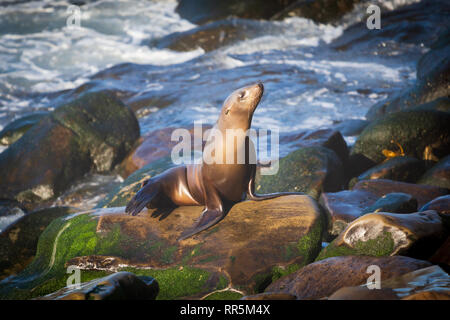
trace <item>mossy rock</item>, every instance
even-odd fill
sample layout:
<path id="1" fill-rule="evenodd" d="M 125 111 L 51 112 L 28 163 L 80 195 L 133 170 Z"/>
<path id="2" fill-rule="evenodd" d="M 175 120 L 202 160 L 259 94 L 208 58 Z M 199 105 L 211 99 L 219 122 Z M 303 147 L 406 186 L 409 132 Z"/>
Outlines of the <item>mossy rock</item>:
<path id="1" fill-rule="evenodd" d="M 80 98 L 59 107 L 28 130 L 21 138 L 0 154 L 0 174 L 2 181 L 0 188 L 0 198 L 16 200 L 33 209 L 37 204 L 54 199 L 67 189 L 78 179 L 82 178 L 86 173 L 93 172 L 103 173 L 110 170 L 123 159 L 132 148 L 139 135 L 139 125 L 132 111 L 113 95 L 107 92 L 87 93 Z"/>
<path id="2" fill-rule="evenodd" d="M 396 152 L 400 152 L 397 142 L 402 148 L 405 155 L 425 160 L 430 152 L 437 158 L 445 156 L 450 148 L 450 120 L 450 113 L 435 111 L 406 111 L 392 114 L 371 123 L 361 134 L 357 140 L 352 150 L 351 154 L 360 154 L 377 163 L 379 163 L 386 159 L 383 150 L 388 150 Z"/>
<path id="3" fill-rule="evenodd" d="M 450 98 L 448 97 L 442 97 L 427 103 L 416 106 L 410 109 L 412 110 L 433 111 L 450 112 Z"/>
<path id="4" fill-rule="evenodd" d="M 0 233 L 0 279 L 17 273 L 24 269 L 31 261 L 36 253 L 36 249 L 39 237 L 47 226 L 55 219 L 75 212 L 76 208 L 64 207 L 55 207 L 34 211 L 22 217 Z"/>
<path id="5" fill-rule="evenodd" d="M 174 166 L 171 160 L 170 155 L 150 163 L 138 170 L 133 173 L 123 182 L 116 188 L 105 197 L 97 206 L 98 208 L 107 207 L 116 207 L 125 206 L 140 189 L 144 181 L 159 174 L 168 169 Z"/>
<path id="6" fill-rule="evenodd" d="M 287 294 L 295 296 L 300 300 L 319 299 L 327 297 L 343 287 L 362 285 L 366 283 L 371 273 L 368 273 L 369 267 L 375 265 L 379 267 L 381 271 L 382 288 L 385 280 L 394 277 L 400 276 L 409 272 L 431 266 L 429 262 L 402 256 L 382 257 L 360 256 L 341 256 L 326 259 L 312 263 L 289 275 L 278 280 L 266 288 L 266 292 L 282 294 Z"/>
<path id="7" fill-rule="evenodd" d="M 151 276 L 158 281 L 160 288 L 158 299 L 201 298 L 226 288 L 247 294 L 255 293 L 262 289 L 274 279 L 292 272 L 314 260 L 320 250 L 322 235 L 325 227 L 324 218 L 314 200 L 307 196 L 291 195 L 263 201 L 244 201 L 233 206 L 227 216 L 215 226 L 183 241 L 177 241 L 183 231 L 192 226 L 201 214 L 203 207 L 179 207 L 170 212 L 146 209 L 137 216 L 125 215 L 123 207 L 92 210 L 54 220 L 40 237 L 35 259 L 24 271 L 0 284 L 0 298 L 29 298 L 54 292 L 64 287 L 67 278 L 66 269 L 69 265 L 77 266 L 89 275 L 91 271 L 115 272 L 120 271 L 130 271 L 137 275 Z"/>
<path id="8" fill-rule="evenodd" d="M 315 261 L 323 260 L 330 257 L 352 255 L 361 255 L 378 257 L 382 256 L 405 255 L 420 258 L 427 258 L 432 255 L 442 242 L 443 230 L 442 220 L 434 210 L 408 214 L 400 214 L 383 212 L 367 214 L 351 222 L 342 233 L 326 247 L 321 252 Z"/>
<path id="9" fill-rule="evenodd" d="M 48 115 L 48 112 L 37 112 L 32 114 L 24 116 L 13 121 L 7 124 L 0 132 L 0 145 L 9 145 L 13 143 L 23 136 L 30 128 L 40 121 L 43 117 Z"/>
<path id="10" fill-rule="evenodd" d="M 256 193 L 290 192 L 303 192 L 317 200 L 322 192 L 334 192 L 342 189 L 344 184 L 342 162 L 332 150 L 322 147 L 305 147 L 291 153 L 279 160 L 279 169 L 277 174 L 273 175 L 265 175 L 257 176 L 256 183 Z"/>
<path id="11" fill-rule="evenodd" d="M 434 166 L 425 173 L 416 183 L 441 187 L 443 188 L 450 189 L 450 155 L 442 159 Z"/>

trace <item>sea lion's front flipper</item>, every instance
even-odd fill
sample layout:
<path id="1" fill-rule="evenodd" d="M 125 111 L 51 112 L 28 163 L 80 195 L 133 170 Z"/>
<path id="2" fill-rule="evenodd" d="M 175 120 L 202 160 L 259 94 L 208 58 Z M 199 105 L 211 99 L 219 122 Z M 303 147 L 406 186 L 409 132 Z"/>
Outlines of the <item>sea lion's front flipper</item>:
<path id="1" fill-rule="evenodd" d="M 160 182 L 147 180 L 142 184 L 142 187 L 134 197 L 129 202 L 126 207 L 125 212 L 131 215 L 136 215 L 155 198 L 158 194 L 160 190 Z"/>

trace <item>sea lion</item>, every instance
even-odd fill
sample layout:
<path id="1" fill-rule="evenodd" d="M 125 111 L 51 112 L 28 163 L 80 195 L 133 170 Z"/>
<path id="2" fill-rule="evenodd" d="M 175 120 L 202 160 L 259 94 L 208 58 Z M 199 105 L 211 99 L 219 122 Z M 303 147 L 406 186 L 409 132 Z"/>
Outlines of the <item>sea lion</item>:
<path id="1" fill-rule="evenodd" d="M 179 240 L 185 239 L 216 224 L 225 216 L 228 208 L 235 203 L 245 200 L 246 196 L 251 200 L 263 200 L 289 194 L 302 194 L 300 193 L 277 193 L 261 195 L 255 194 L 256 158 L 251 162 L 251 155 L 255 153 L 250 139 L 241 137 L 250 127 L 254 112 L 260 101 L 264 91 L 263 83 L 259 83 L 236 90 L 225 100 L 218 120 L 212 129 L 220 132 L 223 139 L 213 140 L 208 139 L 203 152 L 210 147 L 211 154 L 219 159 L 221 154 L 224 160 L 220 164 L 219 160 L 211 163 L 203 161 L 199 164 L 191 164 L 174 167 L 144 182 L 142 187 L 128 204 L 125 211 L 129 214 L 136 215 L 146 206 L 150 208 L 161 208 L 173 206 L 198 205 L 204 205 L 205 207 L 197 223 L 182 234 Z M 226 135 L 228 129 L 235 129 L 238 133 L 237 143 L 227 146 Z M 243 149 L 245 153 L 245 160 L 240 163 L 237 158 L 237 153 Z M 231 163 L 226 162 L 227 156 L 235 160 Z M 213 147 L 210 143 L 216 143 Z"/>

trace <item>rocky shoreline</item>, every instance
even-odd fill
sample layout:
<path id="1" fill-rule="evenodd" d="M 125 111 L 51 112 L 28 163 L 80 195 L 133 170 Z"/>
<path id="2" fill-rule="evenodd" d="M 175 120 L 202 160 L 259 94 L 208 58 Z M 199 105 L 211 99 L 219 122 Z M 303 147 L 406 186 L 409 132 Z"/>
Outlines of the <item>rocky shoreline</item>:
<path id="1" fill-rule="evenodd" d="M 257 176 L 257 193 L 302 192 L 306 195 L 285 196 L 260 202 L 244 201 L 233 206 L 227 217 L 215 226 L 189 239 L 176 241 L 180 235 L 200 214 L 202 207 L 179 207 L 172 211 L 146 209 L 136 217 L 126 215 L 123 207 L 139 189 L 143 181 L 173 166 L 170 157 L 170 129 L 154 131 L 140 138 L 139 123 L 134 112 L 113 93 L 105 91 L 87 93 L 51 112 L 16 120 L 0 133 L 0 141 L 10 146 L 0 154 L 0 217 L 23 211 L 23 216 L 0 232 L 0 299 L 297 299 L 388 299 L 423 300 L 450 299 L 450 133 L 449 64 L 450 40 L 444 32 L 418 62 L 416 85 L 370 108 L 365 121 L 342 123 L 323 130 L 291 132 L 280 137 L 280 141 L 297 149 L 279 160 L 280 170 L 275 176 Z M 87 174 L 117 172 L 125 179 L 90 210 L 82 210 L 78 207 L 48 207 L 62 194 Z M 369 265 L 381 268 L 381 290 L 368 290 Z M 66 288 L 69 265 L 81 270 L 81 289 Z M 356 138 L 354 145 L 348 145 L 343 136 Z"/>

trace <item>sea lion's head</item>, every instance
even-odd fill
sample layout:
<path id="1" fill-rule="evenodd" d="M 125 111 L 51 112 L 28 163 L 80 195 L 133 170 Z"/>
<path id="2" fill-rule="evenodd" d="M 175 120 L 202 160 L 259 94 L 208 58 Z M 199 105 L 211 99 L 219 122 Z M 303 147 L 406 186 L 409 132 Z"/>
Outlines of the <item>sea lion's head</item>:
<path id="1" fill-rule="evenodd" d="M 223 105 L 219 119 L 219 122 L 227 128 L 240 128 L 246 130 L 250 127 L 253 114 L 261 99 L 264 91 L 263 83 L 259 82 L 255 84 L 241 88 L 235 91 L 228 96 Z"/>

